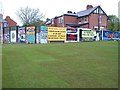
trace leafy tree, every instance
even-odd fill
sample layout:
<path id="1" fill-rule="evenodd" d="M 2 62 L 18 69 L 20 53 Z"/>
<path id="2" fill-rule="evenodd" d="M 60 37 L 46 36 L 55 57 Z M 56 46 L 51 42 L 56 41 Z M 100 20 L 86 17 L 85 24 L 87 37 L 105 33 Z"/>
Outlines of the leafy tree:
<path id="1" fill-rule="evenodd" d="M 108 28 L 110 30 L 115 31 L 119 31 L 119 20 L 116 15 L 109 15 Z"/>
<path id="2" fill-rule="evenodd" d="M 23 26 L 33 26 L 31 25 L 37 26 L 43 24 L 43 22 L 44 21 L 40 20 L 44 18 L 44 16 L 42 12 L 41 14 L 39 9 L 33 9 L 27 6 L 27 7 L 24 8 L 22 7 L 18 10 L 16 14 L 20 19 L 23 24 Z"/>

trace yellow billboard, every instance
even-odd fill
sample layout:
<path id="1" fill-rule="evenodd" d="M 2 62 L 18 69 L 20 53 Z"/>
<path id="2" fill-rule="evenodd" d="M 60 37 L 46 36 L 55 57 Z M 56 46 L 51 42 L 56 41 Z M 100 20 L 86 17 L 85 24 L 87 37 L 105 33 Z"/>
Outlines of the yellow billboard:
<path id="1" fill-rule="evenodd" d="M 48 41 L 64 41 L 65 43 L 66 39 L 66 28 L 62 27 L 48 27 Z"/>
<path id="2" fill-rule="evenodd" d="M 32 27 L 28 27 L 26 28 L 27 32 L 25 33 L 30 34 L 35 34 L 35 26 L 30 26 Z"/>

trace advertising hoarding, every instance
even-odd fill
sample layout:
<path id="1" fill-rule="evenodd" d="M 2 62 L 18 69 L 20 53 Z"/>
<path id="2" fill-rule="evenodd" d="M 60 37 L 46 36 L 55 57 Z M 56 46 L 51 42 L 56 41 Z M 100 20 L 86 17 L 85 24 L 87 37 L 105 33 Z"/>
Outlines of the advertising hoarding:
<path id="1" fill-rule="evenodd" d="M 35 26 L 30 26 L 32 27 L 27 27 L 26 30 L 26 43 L 35 43 Z"/>
<path id="2" fill-rule="evenodd" d="M 17 40 L 17 27 L 15 26 L 11 27 L 10 28 L 10 42 L 15 43 Z"/>
<path id="3" fill-rule="evenodd" d="M 9 31 L 10 28 L 9 27 L 5 27 L 4 30 L 4 34 L 3 34 L 4 36 L 3 41 L 4 39 L 4 43 L 10 43 L 10 29 Z"/>
<path id="4" fill-rule="evenodd" d="M 26 41 L 26 40 L 25 27 L 18 27 L 18 43 L 25 43 Z"/>
<path id="5" fill-rule="evenodd" d="M 37 27 L 36 30 L 36 43 L 39 44 L 40 42 L 40 27 Z"/>
<path id="6" fill-rule="evenodd" d="M 116 40 L 120 39 L 120 32 L 108 31 L 102 31 L 102 40 L 112 40 L 110 39 Z"/>
<path id="7" fill-rule="evenodd" d="M 41 26 L 40 29 L 40 43 L 47 43 L 48 41 L 48 27 L 46 26 Z"/>
<path id="8" fill-rule="evenodd" d="M 16 31 L 14 30 L 12 31 L 10 31 L 10 38 L 11 40 L 10 41 L 14 43 L 16 42 Z"/>
<path id="9" fill-rule="evenodd" d="M 67 28 L 66 35 L 66 42 L 79 42 L 79 32 L 77 28 Z"/>
<path id="10" fill-rule="evenodd" d="M 96 36 L 96 31 L 90 30 L 83 30 L 82 33 L 82 37 L 92 37 Z"/>
<path id="11" fill-rule="evenodd" d="M 62 27 L 48 27 L 48 41 L 64 41 L 65 43 L 66 39 L 66 28 Z"/>
<path id="12" fill-rule="evenodd" d="M 77 36 L 79 35 L 75 34 L 67 34 L 67 36 L 66 40 L 69 41 L 77 41 Z"/>

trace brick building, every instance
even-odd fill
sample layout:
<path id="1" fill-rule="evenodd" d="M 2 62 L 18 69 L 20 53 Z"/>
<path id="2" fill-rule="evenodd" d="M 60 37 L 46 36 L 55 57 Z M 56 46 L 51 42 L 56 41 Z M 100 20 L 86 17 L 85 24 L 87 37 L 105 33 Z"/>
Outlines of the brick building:
<path id="1" fill-rule="evenodd" d="M 4 15 L 0 14 L 0 26 L 6 27 L 9 26 L 17 26 L 17 24 L 14 20 L 9 17 L 11 16 L 6 16 L 5 20 L 4 18 L 3 20 L 3 16 Z"/>
<path id="2" fill-rule="evenodd" d="M 12 19 L 8 16 L 7 15 L 5 19 L 3 19 L 3 14 L 0 14 L 0 44 L 4 43 L 3 42 L 3 34 L 4 30 L 3 32 L 3 27 L 16 26 L 17 26 L 17 23 Z"/>
<path id="3" fill-rule="evenodd" d="M 9 17 L 11 16 L 6 16 L 5 20 L 7 21 L 7 25 L 10 26 L 17 26 L 17 24 L 14 20 Z"/>
<path id="4" fill-rule="evenodd" d="M 51 19 L 47 19 L 45 24 L 48 26 L 64 27 L 70 26 L 71 27 L 75 27 L 88 28 L 96 30 L 107 29 L 108 23 L 108 17 L 106 13 L 105 13 L 101 7 L 102 6 L 98 6 L 94 7 L 91 5 L 87 5 L 86 8 L 86 10 L 82 11 L 76 13 L 71 11 L 68 11 L 67 14 L 62 14 L 64 15 L 58 16 L 56 17 Z"/>

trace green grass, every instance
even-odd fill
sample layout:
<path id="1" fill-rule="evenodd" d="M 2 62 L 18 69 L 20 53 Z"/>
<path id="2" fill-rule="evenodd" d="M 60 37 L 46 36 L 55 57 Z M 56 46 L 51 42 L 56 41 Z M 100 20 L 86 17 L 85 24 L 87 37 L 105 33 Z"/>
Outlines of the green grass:
<path id="1" fill-rule="evenodd" d="M 56 44 L 40 44 L 36 45 L 32 44 L 31 45 L 21 44 L 4 44 L 2 48 L 3 48 L 3 84 L 3 88 L 117 88 L 118 86 L 118 42 L 114 41 L 103 41 L 99 42 L 92 42 L 76 43 Z"/>

